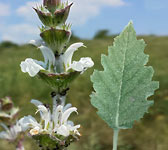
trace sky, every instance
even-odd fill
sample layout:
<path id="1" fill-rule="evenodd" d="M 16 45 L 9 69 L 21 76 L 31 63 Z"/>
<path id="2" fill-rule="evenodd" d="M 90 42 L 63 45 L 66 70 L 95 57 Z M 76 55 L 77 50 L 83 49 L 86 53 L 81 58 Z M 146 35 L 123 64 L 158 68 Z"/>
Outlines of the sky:
<path id="1" fill-rule="evenodd" d="M 137 34 L 146 34 L 164 35 L 168 35 L 168 0 L 69 0 L 69 2 L 74 2 L 73 6 L 72 6 L 69 18 L 67 21 L 72 24 L 72 30 L 74 34 L 82 38 L 92 38 L 98 30 L 104 29 L 108 29 L 112 35 L 113 34 L 120 33 L 122 30 L 128 23 L 131 19 L 134 23 L 134 26 Z M 41 24 L 36 14 L 33 10 L 32 7 L 38 4 L 42 4 L 42 0 L 0 0 L 0 41 L 10 41 L 15 42 L 20 44 L 25 43 L 32 39 L 38 39 L 40 31 L 38 27 L 42 25 Z"/>

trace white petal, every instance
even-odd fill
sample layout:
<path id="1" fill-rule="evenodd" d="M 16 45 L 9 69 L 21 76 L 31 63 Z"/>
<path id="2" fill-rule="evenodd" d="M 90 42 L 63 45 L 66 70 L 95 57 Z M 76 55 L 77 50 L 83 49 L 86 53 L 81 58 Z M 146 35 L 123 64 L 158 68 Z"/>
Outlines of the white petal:
<path id="1" fill-rule="evenodd" d="M 21 126 L 17 121 L 17 124 L 11 127 L 10 126 L 10 131 L 14 138 L 15 137 L 16 138 L 19 133 L 23 131 L 22 130 Z"/>
<path id="2" fill-rule="evenodd" d="M 54 118 L 52 118 L 54 122 L 55 126 L 54 129 L 58 124 L 59 121 L 61 123 L 62 114 L 63 110 L 63 106 L 60 105 L 55 108 L 57 109 L 54 109 L 53 116 L 52 117 Z"/>
<path id="3" fill-rule="evenodd" d="M 0 133 L 0 139 L 10 139 L 10 138 L 8 133 L 4 131 L 3 131 L 1 132 Z"/>
<path id="4" fill-rule="evenodd" d="M 16 139 L 19 132 L 17 132 L 17 128 L 15 131 L 15 126 L 12 126 L 11 128 L 10 126 L 9 135 L 11 139 Z"/>
<path id="5" fill-rule="evenodd" d="M 44 70 L 45 69 L 36 63 L 35 62 L 33 59 L 29 58 L 28 58 L 24 61 L 22 61 L 20 65 L 21 67 L 22 72 L 26 73 L 27 71 L 28 73 L 31 77 L 34 77 L 40 70 Z"/>
<path id="6" fill-rule="evenodd" d="M 76 71 L 81 72 L 84 70 L 84 67 L 82 63 L 81 62 L 73 61 L 72 65 L 68 68 L 68 70 L 72 68 L 72 69 Z"/>
<path id="7" fill-rule="evenodd" d="M 30 40 L 29 44 L 31 44 L 37 47 L 42 46 L 40 45 L 44 45 L 44 42 L 41 40 Z"/>
<path id="8" fill-rule="evenodd" d="M 87 57 L 83 57 L 85 58 L 81 58 L 77 63 L 77 61 L 73 61 L 72 65 L 69 67 L 76 71 L 82 72 L 83 71 L 87 69 L 88 68 L 92 67 L 94 64 L 94 63 L 91 58 Z"/>
<path id="9" fill-rule="evenodd" d="M 57 134 L 62 135 L 66 137 L 69 136 L 70 133 L 68 129 L 65 125 L 60 126 L 57 130 Z"/>
<path id="10" fill-rule="evenodd" d="M 73 131 L 75 132 L 74 133 L 77 135 L 81 136 L 81 135 L 77 129 Z"/>
<path id="11" fill-rule="evenodd" d="M 27 71 L 27 64 L 26 63 L 22 61 L 20 65 L 21 67 L 22 72 L 26 73 Z"/>
<path id="12" fill-rule="evenodd" d="M 69 103 L 65 105 L 63 109 L 63 113 L 65 111 L 71 107 L 72 107 L 72 104 Z"/>
<path id="13" fill-rule="evenodd" d="M 75 125 L 77 126 L 68 126 L 69 130 L 75 132 L 73 133 L 80 136 L 80 134 L 77 129 L 80 128 L 80 125 Z"/>
<path id="14" fill-rule="evenodd" d="M 40 61 L 34 60 L 35 63 L 43 67 L 43 68 L 47 68 L 47 65 L 42 61 Z"/>
<path id="15" fill-rule="evenodd" d="M 77 108 L 75 107 L 73 107 L 68 109 L 63 113 L 62 117 L 61 124 L 66 124 L 69 117 L 72 112 L 77 112 Z"/>
<path id="16" fill-rule="evenodd" d="M 47 128 L 49 121 L 50 123 L 51 118 L 51 114 L 49 110 L 43 105 L 39 105 L 38 108 L 38 109 L 36 113 L 39 111 L 40 111 L 41 117 L 45 122 L 45 130 Z"/>
<path id="17" fill-rule="evenodd" d="M 55 65 L 55 58 L 54 54 L 52 50 L 45 46 L 40 46 L 39 48 L 41 51 L 43 55 L 46 66 L 48 62 L 49 64 L 49 70 L 51 66 L 51 65 Z"/>
<path id="18" fill-rule="evenodd" d="M 43 105 L 38 105 L 38 109 L 36 113 L 40 111 L 44 114 L 47 114 L 48 113 L 48 109 L 42 104 Z"/>
<path id="19" fill-rule="evenodd" d="M 1 124 L 1 126 L 7 131 L 0 132 L 0 138 L 4 139 L 2 138 L 9 140 L 15 140 L 20 132 L 22 131 L 21 127 L 17 121 L 17 124 L 13 126 L 9 127 L 11 128 L 6 128 L 8 127 L 4 124 Z"/>
<path id="20" fill-rule="evenodd" d="M 84 57 L 80 59 L 80 62 L 83 64 L 84 68 L 89 68 L 94 66 L 94 63 L 90 57 Z"/>
<path id="21" fill-rule="evenodd" d="M 78 48 L 83 46 L 84 48 L 84 44 L 80 42 L 79 43 L 75 43 L 70 46 L 66 51 L 63 56 L 63 60 L 65 65 L 66 70 L 67 72 L 67 70 L 71 64 L 72 57 L 74 52 L 77 50 L 78 50 Z"/>
<path id="22" fill-rule="evenodd" d="M 73 131 L 81 127 L 79 126 L 81 125 L 75 125 L 77 126 L 72 126 L 70 127 L 70 131 Z"/>
<path id="23" fill-rule="evenodd" d="M 73 126 L 74 126 L 74 122 L 69 120 L 67 122 L 68 125 Z"/>
<path id="24" fill-rule="evenodd" d="M 41 127 L 41 125 L 37 123 L 36 119 L 34 117 L 30 116 L 26 116 L 22 118 L 18 121 L 22 128 L 22 131 L 25 131 L 30 128 L 35 128 L 37 125 L 40 129 Z"/>
<path id="25" fill-rule="evenodd" d="M 37 100 L 33 99 L 31 101 L 32 105 L 33 103 L 37 108 L 39 105 L 43 105 L 43 103 Z"/>

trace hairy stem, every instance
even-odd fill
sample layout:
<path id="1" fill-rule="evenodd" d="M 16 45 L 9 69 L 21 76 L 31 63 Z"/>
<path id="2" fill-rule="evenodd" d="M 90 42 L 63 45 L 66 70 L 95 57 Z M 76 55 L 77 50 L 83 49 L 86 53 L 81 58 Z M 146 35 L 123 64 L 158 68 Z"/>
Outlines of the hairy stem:
<path id="1" fill-rule="evenodd" d="M 57 56 L 56 56 L 55 69 L 56 72 L 59 73 L 63 73 L 64 71 L 64 66 L 63 62 L 62 57 L 61 55 Z"/>
<path id="2" fill-rule="evenodd" d="M 66 95 L 63 96 L 59 94 L 56 94 L 56 95 L 52 97 L 53 101 L 53 112 L 55 108 L 56 109 L 57 106 L 60 105 L 64 106 L 65 105 Z"/>
<path id="3" fill-rule="evenodd" d="M 115 129 L 114 131 L 113 140 L 113 150 L 117 150 L 117 146 L 118 140 L 119 129 Z"/>

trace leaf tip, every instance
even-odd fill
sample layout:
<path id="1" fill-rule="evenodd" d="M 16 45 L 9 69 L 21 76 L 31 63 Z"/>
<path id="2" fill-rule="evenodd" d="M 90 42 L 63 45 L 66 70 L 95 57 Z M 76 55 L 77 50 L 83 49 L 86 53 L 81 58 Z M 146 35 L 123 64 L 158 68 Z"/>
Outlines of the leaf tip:
<path id="1" fill-rule="evenodd" d="M 131 19 L 128 24 L 129 25 L 133 25 L 133 21 Z"/>
<path id="2" fill-rule="evenodd" d="M 129 28 L 132 27 L 133 29 L 133 21 L 131 19 L 128 24 L 127 24 L 125 28 Z"/>

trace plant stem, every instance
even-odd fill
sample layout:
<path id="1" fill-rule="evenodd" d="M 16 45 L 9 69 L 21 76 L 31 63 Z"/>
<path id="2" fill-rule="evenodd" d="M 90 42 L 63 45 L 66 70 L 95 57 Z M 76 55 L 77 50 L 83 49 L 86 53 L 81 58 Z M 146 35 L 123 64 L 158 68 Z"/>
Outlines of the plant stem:
<path id="1" fill-rule="evenodd" d="M 119 129 L 115 129 L 114 131 L 113 138 L 113 150 L 117 150 L 117 145 L 118 139 Z"/>
<path id="2" fill-rule="evenodd" d="M 58 105 L 60 105 L 64 106 L 65 105 L 66 97 L 67 96 L 61 96 L 60 94 L 56 94 L 56 95 L 52 97 L 53 101 L 53 112 L 55 110 Z"/>

